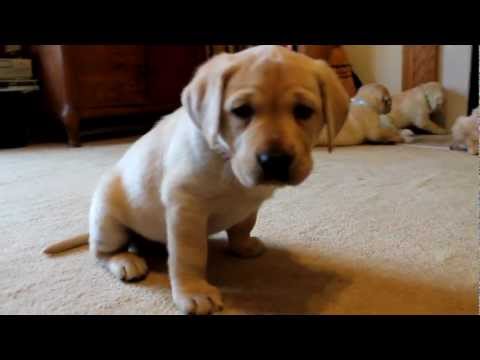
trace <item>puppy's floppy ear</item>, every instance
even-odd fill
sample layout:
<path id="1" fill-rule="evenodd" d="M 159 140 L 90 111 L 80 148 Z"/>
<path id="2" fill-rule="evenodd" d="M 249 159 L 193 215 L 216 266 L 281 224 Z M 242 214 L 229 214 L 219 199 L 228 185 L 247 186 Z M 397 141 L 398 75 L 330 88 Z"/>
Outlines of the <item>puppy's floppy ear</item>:
<path id="1" fill-rule="evenodd" d="M 192 80 L 183 91 L 181 98 L 182 104 L 187 111 L 191 119 L 198 128 L 203 134 L 210 148 L 217 150 L 223 150 L 219 140 L 219 135 L 222 113 L 223 96 L 225 85 L 233 71 L 234 65 L 234 55 L 228 54 L 220 54 L 211 59 L 199 68 Z"/>
<path id="2" fill-rule="evenodd" d="M 323 116 L 327 128 L 328 148 L 331 153 L 333 146 L 335 137 L 341 130 L 347 118 L 349 107 L 349 103 L 350 99 L 343 85 L 334 70 L 323 60 L 316 60 L 316 70 L 318 75 L 323 105 Z"/>

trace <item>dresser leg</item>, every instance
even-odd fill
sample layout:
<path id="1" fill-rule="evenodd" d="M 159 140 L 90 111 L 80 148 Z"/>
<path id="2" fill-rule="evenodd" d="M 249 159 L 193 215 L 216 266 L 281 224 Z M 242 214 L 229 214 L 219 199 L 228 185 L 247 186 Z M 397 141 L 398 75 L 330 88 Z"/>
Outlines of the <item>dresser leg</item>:
<path id="1" fill-rule="evenodd" d="M 80 119 L 78 115 L 71 107 L 67 106 L 62 113 L 62 120 L 65 126 L 68 138 L 68 144 L 73 147 L 81 147 L 80 136 Z"/>
<path id="2" fill-rule="evenodd" d="M 73 122 L 66 124 L 66 128 L 68 139 L 68 144 L 73 147 L 79 147 L 81 146 L 79 130 L 79 122 Z"/>

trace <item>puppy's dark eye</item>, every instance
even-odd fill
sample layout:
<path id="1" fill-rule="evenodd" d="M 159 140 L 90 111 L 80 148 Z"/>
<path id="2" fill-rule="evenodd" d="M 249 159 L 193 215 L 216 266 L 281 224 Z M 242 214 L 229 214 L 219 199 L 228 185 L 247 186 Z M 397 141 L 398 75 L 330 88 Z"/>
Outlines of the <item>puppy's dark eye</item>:
<path id="1" fill-rule="evenodd" d="M 252 106 L 245 104 L 246 105 L 242 105 L 231 110 L 232 113 L 236 116 L 242 119 L 247 120 L 251 118 L 254 114 L 255 112 Z"/>
<path id="2" fill-rule="evenodd" d="M 307 120 L 313 115 L 314 111 L 313 109 L 305 105 L 300 104 L 296 104 L 293 110 L 294 117 L 299 120 Z"/>

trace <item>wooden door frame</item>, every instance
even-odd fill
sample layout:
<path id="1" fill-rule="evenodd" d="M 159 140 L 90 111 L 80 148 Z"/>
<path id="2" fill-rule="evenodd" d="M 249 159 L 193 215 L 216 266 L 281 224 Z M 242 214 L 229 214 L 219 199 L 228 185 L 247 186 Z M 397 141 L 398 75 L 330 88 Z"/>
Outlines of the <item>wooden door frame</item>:
<path id="1" fill-rule="evenodd" d="M 439 80 L 439 71 L 440 49 L 440 45 L 403 45 L 403 64 L 402 87 L 404 91 L 426 82 Z"/>

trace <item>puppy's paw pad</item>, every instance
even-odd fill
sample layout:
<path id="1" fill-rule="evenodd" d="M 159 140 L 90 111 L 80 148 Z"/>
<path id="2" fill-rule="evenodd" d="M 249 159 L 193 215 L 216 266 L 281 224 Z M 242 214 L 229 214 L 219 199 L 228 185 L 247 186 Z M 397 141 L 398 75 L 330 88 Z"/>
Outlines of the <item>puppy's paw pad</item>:
<path id="1" fill-rule="evenodd" d="M 201 282 L 191 285 L 183 286 L 179 289 L 174 288 L 173 295 L 174 301 L 177 307 L 183 314 L 192 315 L 208 315 L 223 310 L 223 301 L 220 292 L 216 287 L 212 286 L 206 282 Z"/>
<path id="2" fill-rule="evenodd" d="M 239 244 L 235 244 L 229 243 L 229 250 L 235 255 L 244 258 L 250 258 L 257 257 L 263 254 L 266 250 L 266 248 L 262 241 L 255 237 L 250 237 L 248 240 Z"/>
<path id="3" fill-rule="evenodd" d="M 119 279 L 126 282 L 140 280 L 144 278 L 148 272 L 148 267 L 145 260 L 137 255 L 130 253 L 122 253 L 112 256 L 109 260 L 108 267 L 112 274 L 113 274 Z"/>

